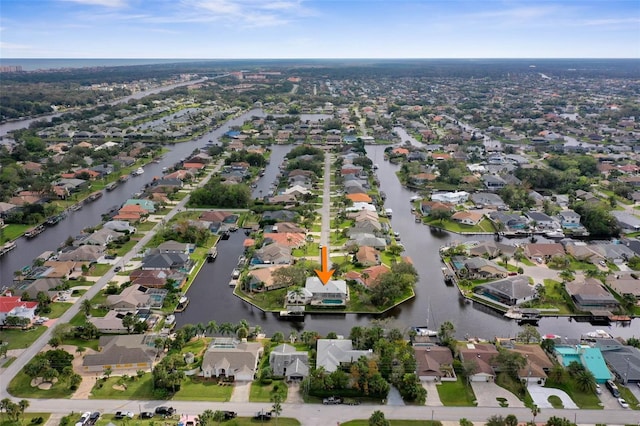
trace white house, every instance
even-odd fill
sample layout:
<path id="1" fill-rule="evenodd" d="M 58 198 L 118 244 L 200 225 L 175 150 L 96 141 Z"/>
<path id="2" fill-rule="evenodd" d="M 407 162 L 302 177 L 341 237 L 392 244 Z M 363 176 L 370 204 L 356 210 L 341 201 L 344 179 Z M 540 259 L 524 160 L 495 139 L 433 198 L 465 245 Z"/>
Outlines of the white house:
<path id="1" fill-rule="evenodd" d="M 454 192 L 448 192 L 438 193 L 432 194 L 431 199 L 433 201 L 438 201 L 443 203 L 458 204 L 462 204 L 469 200 L 469 193 L 465 191 L 456 191 Z"/>
<path id="2" fill-rule="evenodd" d="M 0 324 L 4 325 L 7 317 L 16 317 L 27 318 L 31 323 L 35 317 L 35 311 L 38 306 L 38 302 L 32 302 L 22 301 L 19 296 L 0 296 Z"/>
<path id="3" fill-rule="evenodd" d="M 252 381 L 255 377 L 257 370 L 258 362 L 264 351 L 262 344 L 255 342 L 240 342 L 232 338 L 215 338 L 205 353 L 202 363 L 200 375 L 206 377 L 231 378 L 237 381 Z"/>
<path id="4" fill-rule="evenodd" d="M 562 227 L 568 227 L 566 228 L 576 227 L 580 225 L 580 215 L 572 210 L 564 210 L 559 213 L 558 216 L 560 220 Z"/>
<path id="5" fill-rule="evenodd" d="M 326 372 L 335 372 L 341 364 L 349 364 L 355 362 L 362 356 L 369 358 L 373 356 L 372 350 L 353 350 L 352 341 L 348 339 L 317 339 L 317 351 L 316 368 L 323 367 Z"/>
<path id="6" fill-rule="evenodd" d="M 345 305 L 349 298 L 348 288 L 345 280 L 330 280 L 325 284 L 317 277 L 308 277 L 305 284 L 305 289 L 312 294 L 310 305 L 329 306 L 340 306 Z"/>

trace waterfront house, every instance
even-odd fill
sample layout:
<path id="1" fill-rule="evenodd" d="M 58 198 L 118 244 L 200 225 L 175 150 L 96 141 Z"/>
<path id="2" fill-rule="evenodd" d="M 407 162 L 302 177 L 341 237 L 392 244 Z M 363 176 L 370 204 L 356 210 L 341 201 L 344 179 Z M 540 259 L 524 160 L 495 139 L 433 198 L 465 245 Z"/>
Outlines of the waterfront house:
<path id="1" fill-rule="evenodd" d="M 559 220 L 563 228 L 574 228 L 580 226 L 580 219 L 581 219 L 580 215 L 572 210 L 562 210 L 558 215 Z"/>
<path id="2" fill-rule="evenodd" d="M 431 195 L 431 201 L 438 201 L 443 203 L 454 204 L 462 204 L 468 201 L 469 197 L 469 193 L 465 191 L 457 191 L 453 192 L 449 192 L 435 193 Z"/>
<path id="3" fill-rule="evenodd" d="M 377 249 L 382 250 L 386 248 L 387 244 L 386 239 L 377 237 L 375 235 L 366 233 L 361 233 L 352 235 L 351 239 L 345 244 L 345 248 L 349 248 L 355 246 L 360 247 L 364 246 L 368 246 L 373 247 Z"/>
<path id="4" fill-rule="evenodd" d="M 79 261 L 93 263 L 104 257 L 105 251 L 105 247 L 101 245 L 83 245 L 79 247 L 65 247 L 58 255 L 58 261 Z"/>
<path id="5" fill-rule="evenodd" d="M 188 271 L 192 265 L 188 255 L 181 253 L 159 253 L 157 254 L 151 254 L 144 257 L 142 261 L 141 269 L 146 270 L 173 270 Z"/>
<path id="6" fill-rule="evenodd" d="M 469 279 L 488 279 L 503 278 L 508 275 L 508 270 L 492 261 L 481 257 L 474 257 L 463 260 L 462 264 L 462 268 L 457 269 L 458 275 Z"/>
<path id="7" fill-rule="evenodd" d="M 629 384 L 633 383 L 640 386 L 640 349 L 628 345 L 624 345 L 616 339 L 604 339 L 595 339 L 595 346 L 600 349 L 603 356 L 610 370 L 622 384 Z"/>
<path id="8" fill-rule="evenodd" d="M 40 278 L 33 280 L 24 280 L 14 281 L 14 285 L 10 290 L 12 295 L 17 296 L 24 297 L 25 300 L 36 300 L 39 292 L 43 292 L 47 294 L 53 302 L 58 296 L 59 291 L 53 289 L 62 286 L 63 280 L 59 278 Z"/>
<path id="9" fill-rule="evenodd" d="M 154 338 L 157 336 L 141 334 L 134 335 L 108 336 L 100 336 L 98 344 L 100 352 L 95 354 L 88 354 L 84 356 L 82 366 L 82 372 L 94 372 L 99 375 L 107 368 L 111 369 L 114 373 L 123 372 L 130 372 L 140 370 L 150 372 L 158 351 L 154 346 Z"/>
<path id="10" fill-rule="evenodd" d="M 325 285 L 318 277 L 314 276 L 306 278 L 305 288 L 312 296 L 309 303 L 312 305 L 331 306 L 340 307 L 345 305 L 349 299 L 349 292 L 345 280 L 329 280 Z"/>
<path id="11" fill-rule="evenodd" d="M 497 209 L 504 208 L 505 204 L 501 197 L 497 194 L 485 192 L 478 192 L 470 195 L 470 198 L 476 206 L 476 207 L 481 208 Z"/>
<path id="12" fill-rule="evenodd" d="M 368 267 L 362 270 L 362 272 L 352 271 L 346 272 L 345 279 L 354 281 L 357 283 L 366 287 L 370 287 L 375 286 L 380 275 L 390 272 L 390 268 L 385 265 L 376 265 Z"/>
<path id="13" fill-rule="evenodd" d="M 339 368 L 346 367 L 360 359 L 362 357 L 373 358 L 373 350 L 357 350 L 353 349 L 352 341 L 348 339 L 318 339 L 316 343 L 317 347 L 316 354 L 316 369 L 322 367 L 325 371 L 330 373 L 335 371 Z"/>
<path id="14" fill-rule="evenodd" d="M 537 344 L 511 344 L 503 347 L 510 352 L 517 353 L 523 356 L 527 361 L 525 366 L 518 371 L 518 378 L 522 381 L 544 385 L 548 376 L 547 373 L 553 368 L 554 364 L 549 358 L 544 350 Z"/>
<path id="15" fill-rule="evenodd" d="M 253 258 L 251 260 L 251 266 L 268 265 L 288 265 L 292 263 L 293 259 L 291 252 L 291 247 L 275 243 L 265 245 L 254 252 Z"/>
<path id="16" fill-rule="evenodd" d="M 538 258 L 543 260 L 546 262 L 555 256 L 565 256 L 565 250 L 563 245 L 558 243 L 530 243 L 528 244 L 524 244 L 524 255 L 530 259 L 534 259 Z"/>
<path id="17" fill-rule="evenodd" d="M 504 279 L 476 286 L 473 291 L 478 295 L 482 295 L 488 298 L 492 301 L 496 301 L 508 306 L 516 306 L 534 299 L 536 295 L 534 287 L 529 284 L 529 279 L 527 276 L 520 275 L 516 276 L 511 276 Z"/>
<path id="18" fill-rule="evenodd" d="M 594 278 L 587 278 L 582 281 L 574 281 L 565 283 L 565 288 L 567 293 L 571 298 L 578 310 L 589 312 L 596 311 L 609 310 L 614 311 L 619 309 L 619 303 L 608 290 L 604 287 L 600 281 Z"/>
<path id="19" fill-rule="evenodd" d="M 457 379 L 453 368 L 453 357 L 450 349 L 445 346 L 427 345 L 425 346 L 413 346 L 417 367 L 417 374 L 420 381 L 424 382 L 433 381 L 437 382 L 442 381 L 454 381 Z"/>
<path id="20" fill-rule="evenodd" d="M 453 214 L 451 218 L 454 221 L 464 225 L 474 226 L 478 225 L 483 218 L 484 214 L 479 212 L 467 211 L 458 211 Z"/>
<path id="21" fill-rule="evenodd" d="M 283 377 L 288 381 L 300 381 L 309 375 L 309 356 L 307 351 L 299 351 L 294 347 L 288 344 L 281 344 L 272 349 L 269 355 L 269 365 L 274 376 L 279 377 Z"/>
<path id="22" fill-rule="evenodd" d="M 249 287 L 253 291 L 261 291 L 263 290 L 268 291 L 284 287 L 287 285 L 277 285 L 274 281 L 273 273 L 279 269 L 288 266 L 286 265 L 275 265 L 273 266 L 267 266 L 253 269 L 248 272 Z"/>
<path id="23" fill-rule="evenodd" d="M 214 378 L 238 381 L 253 381 L 257 372 L 258 362 L 264 351 L 262 344 L 257 342 L 241 342 L 233 338 L 215 338 L 208 348 L 203 357 L 200 375 L 206 378 Z"/>
<path id="24" fill-rule="evenodd" d="M 136 232 L 136 228 L 132 226 L 129 222 L 125 221 L 112 220 L 104 223 L 103 228 L 109 229 L 118 232 L 133 234 Z"/>
<path id="25" fill-rule="evenodd" d="M 555 222 L 552 218 L 545 214 L 540 212 L 530 211 L 524 215 L 532 222 L 536 224 L 537 228 L 542 229 L 550 229 L 554 228 Z"/>
<path id="26" fill-rule="evenodd" d="M 356 261 L 363 266 L 367 267 L 381 264 L 380 255 L 379 251 L 372 247 L 367 246 L 359 247 L 358 251 L 355 255 Z"/>
<path id="27" fill-rule="evenodd" d="M 479 244 L 469 249 L 469 254 L 472 256 L 477 256 L 482 257 L 486 256 L 489 258 L 495 258 L 501 256 L 508 256 L 510 259 L 514 254 L 517 247 L 499 242 L 492 240 L 481 241 Z"/>
<path id="28" fill-rule="evenodd" d="M 181 243 L 174 240 L 169 240 L 162 243 L 155 248 L 150 250 L 151 253 L 178 253 L 188 255 L 195 250 L 195 244 L 187 243 Z"/>
<path id="29" fill-rule="evenodd" d="M 92 233 L 87 235 L 73 242 L 75 246 L 88 245 L 95 245 L 105 247 L 111 242 L 117 239 L 123 235 L 123 234 L 108 228 L 102 228 Z"/>
<path id="30" fill-rule="evenodd" d="M 181 288 L 186 282 L 187 275 L 184 272 L 168 270 L 149 270 L 137 269 L 132 271 L 129 278 L 133 285 L 140 285 L 149 288 L 163 288 L 170 281 L 174 283 L 175 288 Z"/>
<path id="31" fill-rule="evenodd" d="M 164 300 L 168 292 L 164 289 L 156 288 L 149 288 L 134 284 L 125 288 L 118 294 L 107 296 L 106 305 L 111 309 L 121 311 L 131 311 L 139 309 L 161 308 Z"/>
<path id="32" fill-rule="evenodd" d="M 601 351 L 599 348 L 586 345 L 580 345 L 570 346 L 558 345 L 554 348 L 554 352 L 559 362 L 565 367 L 569 366 L 572 362 L 576 362 L 580 364 L 593 374 L 597 383 L 603 383 L 613 378 L 613 376 L 607 366 Z"/>
<path id="33" fill-rule="evenodd" d="M 477 382 L 493 382 L 496 374 L 492 365 L 493 359 L 499 353 L 493 344 L 480 344 L 466 343 L 459 347 L 459 356 L 461 361 L 475 364 L 475 372 L 469 376 L 469 380 Z"/>
<path id="34" fill-rule="evenodd" d="M 611 287 L 618 294 L 623 296 L 628 294 L 633 295 L 636 299 L 640 300 L 640 279 L 636 278 L 640 275 L 636 273 L 628 271 L 616 271 L 616 272 L 607 276 L 606 281 L 607 286 Z"/>
<path id="35" fill-rule="evenodd" d="M 488 216 L 496 225 L 504 230 L 523 230 L 528 227 L 528 223 L 525 217 L 519 214 L 507 213 L 500 211 L 489 212 Z"/>

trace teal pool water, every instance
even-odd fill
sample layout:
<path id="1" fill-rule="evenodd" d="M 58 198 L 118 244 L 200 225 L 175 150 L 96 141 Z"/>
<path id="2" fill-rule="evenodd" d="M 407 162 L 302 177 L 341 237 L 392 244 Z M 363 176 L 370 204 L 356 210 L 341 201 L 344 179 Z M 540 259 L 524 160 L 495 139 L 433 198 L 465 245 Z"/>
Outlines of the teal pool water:
<path id="1" fill-rule="evenodd" d="M 323 304 L 341 304 L 343 303 L 342 300 L 338 299 L 324 299 L 323 302 Z"/>

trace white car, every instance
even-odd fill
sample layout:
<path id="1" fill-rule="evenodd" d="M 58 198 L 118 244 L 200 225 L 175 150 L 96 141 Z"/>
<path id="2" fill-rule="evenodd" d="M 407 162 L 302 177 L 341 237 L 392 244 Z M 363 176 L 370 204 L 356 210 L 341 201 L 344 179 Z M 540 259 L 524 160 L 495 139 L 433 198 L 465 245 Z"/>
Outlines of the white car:
<path id="1" fill-rule="evenodd" d="M 617 399 L 619 403 L 622 408 L 629 408 L 629 404 L 623 398 L 619 398 Z"/>

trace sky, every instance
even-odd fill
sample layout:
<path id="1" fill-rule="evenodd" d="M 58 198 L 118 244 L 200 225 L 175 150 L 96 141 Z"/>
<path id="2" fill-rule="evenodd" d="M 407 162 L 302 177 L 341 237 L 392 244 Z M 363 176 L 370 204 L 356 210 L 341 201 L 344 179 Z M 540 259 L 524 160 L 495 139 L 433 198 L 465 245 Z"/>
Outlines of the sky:
<path id="1" fill-rule="evenodd" d="M 0 58 L 173 58 L 196 59 L 290 58 L 640 58 L 640 0 L 266 0 L 0 0 Z"/>

